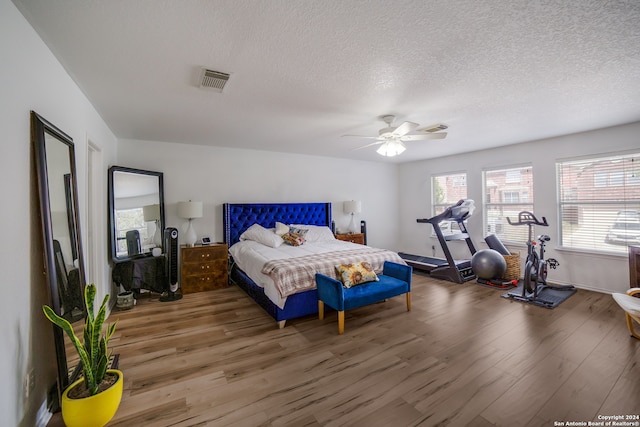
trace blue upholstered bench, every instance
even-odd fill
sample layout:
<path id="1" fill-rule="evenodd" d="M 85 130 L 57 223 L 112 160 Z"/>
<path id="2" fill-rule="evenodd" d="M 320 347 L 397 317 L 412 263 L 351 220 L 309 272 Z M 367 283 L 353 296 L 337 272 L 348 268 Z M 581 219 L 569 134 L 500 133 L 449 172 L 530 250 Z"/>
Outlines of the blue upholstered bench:
<path id="1" fill-rule="evenodd" d="M 377 276 L 380 280 L 361 284 L 348 288 L 344 287 L 341 282 L 333 278 L 317 273 L 315 277 L 317 287 L 319 319 L 324 320 L 324 304 L 338 311 L 338 334 L 344 334 L 344 311 L 382 301 L 399 295 L 406 294 L 407 311 L 410 311 L 410 303 L 412 270 L 411 266 L 385 261 L 382 274 Z"/>

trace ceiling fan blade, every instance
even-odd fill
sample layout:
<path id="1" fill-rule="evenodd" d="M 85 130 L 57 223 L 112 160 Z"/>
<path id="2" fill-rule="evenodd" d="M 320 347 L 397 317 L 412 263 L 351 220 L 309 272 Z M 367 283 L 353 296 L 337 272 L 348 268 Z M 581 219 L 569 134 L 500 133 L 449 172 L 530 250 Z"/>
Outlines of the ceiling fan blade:
<path id="1" fill-rule="evenodd" d="M 416 129 L 419 125 L 419 124 L 411 122 L 405 121 L 400 125 L 392 132 L 391 133 L 392 136 L 402 136 Z"/>
<path id="2" fill-rule="evenodd" d="M 436 133 L 420 135 L 406 135 L 402 137 L 401 138 L 402 141 L 412 141 L 427 140 L 444 139 L 447 135 L 446 131 L 441 133 Z"/>
<path id="3" fill-rule="evenodd" d="M 355 148 L 349 151 L 355 151 L 366 148 L 376 145 L 382 144 L 386 142 L 387 141 L 382 140 L 381 141 L 377 141 L 360 147 Z"/>
<path id="4" fill-rule="evenodd" d="M 380 137 L 376 136 L 370 136 L 360 135 L 344 134 L 346 135 L 341 135 L 341 137 L 353 137 L 371 139 L 377 139 Z"/>

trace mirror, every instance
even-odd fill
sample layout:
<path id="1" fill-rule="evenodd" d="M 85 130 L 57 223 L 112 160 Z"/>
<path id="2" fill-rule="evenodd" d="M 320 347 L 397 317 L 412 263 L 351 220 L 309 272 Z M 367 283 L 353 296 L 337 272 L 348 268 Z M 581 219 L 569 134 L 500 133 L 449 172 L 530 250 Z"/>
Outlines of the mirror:
<path id="1" fill-rule="evenodd" d="M 162 248 L 165 224 L 163 184 L 163 173 L 117 166 L 112 166 L 109 170 L 108 184 L 109 204 L 110 239 L 113 262 L 120 262 L 143 256 L 151 256 L 153 248 Z"/>
<path id="2" fill-rule="evenodd" d="M 45 270 L 49 288 L 50 304 L 55 312 L 71 322 L 73 326 L 81 329 L 86 312 L 83 299 L 85 275 L 80 234 L 74 145 L 72 139 L 36 113 L 31 111 L 31 139 L 35 154 L 35 160 L 45 258 Z M 61 329 L 53 325 L 54 341 L 58 366 L 58 382 L 59 394 L 79 374 L 79 364 L 68 359 L 67 354 L 77 359 L 74 352 L 65 351 L 68 339 Z M 69 367 L 74 368 L 69 374 Z"/>

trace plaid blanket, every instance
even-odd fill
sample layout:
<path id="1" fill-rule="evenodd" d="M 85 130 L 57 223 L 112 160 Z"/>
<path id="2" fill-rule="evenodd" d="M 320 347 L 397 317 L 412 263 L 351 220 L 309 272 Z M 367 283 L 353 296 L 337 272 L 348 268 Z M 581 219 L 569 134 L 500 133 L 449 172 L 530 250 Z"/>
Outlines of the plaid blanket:
<path id="1" fill-rule="evenodd" d="M 285 297 L 306 290 L 315 288 L 315 274 L 320 273 L 334 278 L 339 279 L 335 269 L 335 265 L 362 262 L 369 262 L 377 274 L 381 274 L 385 260 L 407 265 L 397 253 L 387 250 L 363 246 L 362 249 L 324 253 L 300 257 L 268 261 L 262 268 L 262 273 L 271 276 L 281 296 Z"/>

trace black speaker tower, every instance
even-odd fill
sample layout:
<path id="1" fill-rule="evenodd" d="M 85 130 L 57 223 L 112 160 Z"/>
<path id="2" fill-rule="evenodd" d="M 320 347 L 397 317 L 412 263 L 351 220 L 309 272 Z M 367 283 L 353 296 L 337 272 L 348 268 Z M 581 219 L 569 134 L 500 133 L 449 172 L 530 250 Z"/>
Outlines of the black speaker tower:
<path id="1" fill-rule="evenodd" d="M 166 270 L 167 288 L 166 293 L 160 297 L 160 302 L 166 302 L 178 300 L 182 298 L 182 294 L 176 292 L 178 289 L 178 230 L 175 228 L 169 227 L 164 230 L 164 243 L 166 261 L 165 266 Z"/>

